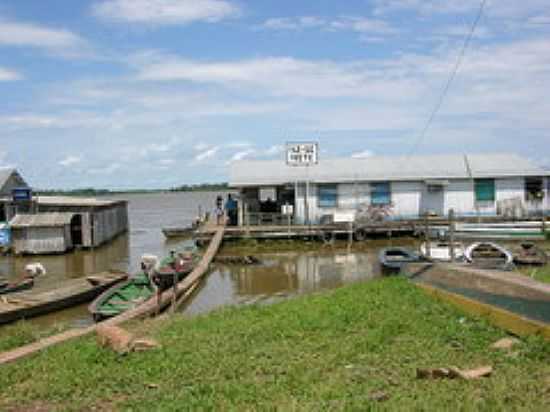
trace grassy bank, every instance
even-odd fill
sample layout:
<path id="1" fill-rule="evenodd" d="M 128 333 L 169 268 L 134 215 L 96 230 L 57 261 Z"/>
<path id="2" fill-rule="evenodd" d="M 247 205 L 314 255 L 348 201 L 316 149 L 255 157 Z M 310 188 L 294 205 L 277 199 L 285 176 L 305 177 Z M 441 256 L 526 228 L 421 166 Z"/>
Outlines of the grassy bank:
<path id="1" fill-rule="evenodd" d="M 547 265 L 539 267 L 523 267 L 518 270 L 522 273 L 540 282 L 550 283 L 550 265 Z"/>
<path id="2" fill-rule="evenodd" d="M 65 410 L 80 410 L 94 407 L 100 410 L 182 410 L 195 408 L 212 409 L 279 409 L 287 410 L 352 409 L 365 410 L 371 405 L 392 409 L 447 410 L 451 408 L 496 410 L 509 409 L 544 410 L 550 401 L 550 344 L 536 338 L 524 340 L 512 354 L 492 350 L 487 347 L 505 334 L 482 321 L 467 317 L 453 308 L 430 299 L 421 291 L 403 279 L 387 278 L 267 306 L 225 309 L 193 319 L 175 318 L 145 323 L 146 332 L 161 341 L 162 349 L 120 357 L 97 346 L 92 337 L 53 348 L 30 359 L 2 367 L 0 410 L 24 410 L 28 407 Z M 476 381 L 444 380 L 433 381 L 417 380 L 414 373 L 417 367 L 475 367 L 485 364 L 494 366 L 493 376 Z M 388 397 L 380 403 L 372 399 Z"/>

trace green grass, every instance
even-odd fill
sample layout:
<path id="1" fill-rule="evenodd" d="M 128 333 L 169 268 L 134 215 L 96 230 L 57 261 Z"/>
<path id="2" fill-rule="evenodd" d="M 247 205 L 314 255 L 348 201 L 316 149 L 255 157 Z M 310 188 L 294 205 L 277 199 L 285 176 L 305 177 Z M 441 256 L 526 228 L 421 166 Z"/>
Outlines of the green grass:
<path id="1" fill-rule="evenodd" d="M 47 328 L 38 328 L 31 323 L 23 320 L 11 325 L 3 326 L 0 327 L 0 352 L 5 351 L 27 344 L 31 343 L 51 335 L 61 332 L 70 328 L 69 324 L 59 323 Z"/>
<path id="2" fill-rule="evenodd" d="M 0 410 L 31 407 L 58 410 L 185 410 L 189 409 L 210 410 L 366 410 L 370 409 L 417 410 L 545 410 L 550 401 L 550 344 L 539 338 L 526 338 L 512 355 L 488 349 L 490 344 L 506 334 L 483 321 L 466 316 L 454 308 L 431 299 L 413 285 L 401 278 L 387 278 L 286 301 L 275 305 L 225 309 L 192 319 L 178 317 L 139 325 L 162 343 L 162 349 L 122 356 L 99 347 L 91 337 L 52 348 L 31 358 L 3 367 L 0 376 Z M 427 381 L 415 379 L 415 368 L 455 366 L 465 368 L 486 365 L 491 364 L 495 370 L 491 377 L 475 381 L 445 380 Z M 372 394 L 381 391 L 389 395 L 389 400 L 380 403 L 370 399 Z"/>
<path id="3" fill-rule="evenodd" d="M 543 282 L 550 283 L 550 265 L 546 265 L 539 267 L 525 267 L 520 269 L 519 271 L 524 274 L 538 281 Z"/>

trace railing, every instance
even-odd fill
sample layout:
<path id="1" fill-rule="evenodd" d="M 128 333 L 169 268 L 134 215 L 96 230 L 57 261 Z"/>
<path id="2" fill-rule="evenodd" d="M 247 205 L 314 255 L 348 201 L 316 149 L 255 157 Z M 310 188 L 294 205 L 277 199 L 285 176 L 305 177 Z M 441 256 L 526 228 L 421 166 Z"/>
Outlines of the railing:
<path id="1" fill-rule="evenodd" d="M 292 216 L 287 216 L 280 213 L 262 212 L 251 212 L 244 215 L 244 225 L 254 226 L 263 225 L 284 225 L 293 224 L 294 220 Z"/>

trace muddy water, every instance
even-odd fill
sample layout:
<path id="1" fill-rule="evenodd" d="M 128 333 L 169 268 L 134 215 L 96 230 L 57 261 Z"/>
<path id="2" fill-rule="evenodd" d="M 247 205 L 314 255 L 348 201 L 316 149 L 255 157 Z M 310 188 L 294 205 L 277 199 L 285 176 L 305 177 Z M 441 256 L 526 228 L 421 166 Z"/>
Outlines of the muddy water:
<path id="1" fill-rule="evenodd" d="M 215 269 L 203 283 L 199 293 L 195 294 L 194 298 L 184 309 L 184 314 L 193 315 L 206 312 L 224 305 L 268 303 L 297 295 L 325 289 L 335 288 L 348 283 L 376 278 L 380 272 L 375 253 L 364 252 L 360 253 L 347 253 L 343 251 L 320 253 L 309 253 L 267 254 L 257 255 L 261 261 L 258 265 L 216 265 Z"/>
<path id="2" fill-rule="evenodd" d="M 55 288 L 65 280 L 108 270 L 134 271 L 138 269 L 140 256 L 145 253 L 163 256 L 182 242 L 166 241 L 161 231 L 161 227 L 186 226 L 196 217 L 199 206 L 204 210 L 211 210 L 218 192 L 196 192 L 188 193 L 137 194 L 115 197 L 129 200 L 130 231 L 109 243 L 93 250 L 78 250 L 64 255 L 31 257 L 0 257 L 0 276 L 13 279 L 23 272 L 24 267 L 28 262 L 40 261 L 46 268 L 49 274 L 37 280 L 34 290 L 38 292 Z M 272 255 L 262 258 L 262 264 L 257 266 L 224 266 L 218 265 L 202 286 L 201 292 L 195 295 L 185 312 L 191 314 L 203 312 L 227 304 L 246 304 L 256 301 L 266 301 L 325 288 L 337 287 L 345 283 L 361 279 L 368 279 L 375 270 L 372 266 L 376 259 L 374 252 L 351 254 L 326 252 L 322 254 L 302 254 Z M 81 326 L 91 323 L 85 304 L 78 307 L 30 320 L 36 326 L 50 326 L 57 323 Z"/>

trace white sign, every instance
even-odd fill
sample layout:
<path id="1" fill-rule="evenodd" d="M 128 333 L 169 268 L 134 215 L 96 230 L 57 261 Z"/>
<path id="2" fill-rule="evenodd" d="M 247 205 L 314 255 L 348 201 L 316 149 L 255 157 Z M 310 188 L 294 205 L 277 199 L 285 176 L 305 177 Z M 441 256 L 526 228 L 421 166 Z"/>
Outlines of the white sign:
<path id="1" fill-rule="evenodd" d="M 314 142 L 291 142 L 286 144 L 286 161 L 287 165 L 294 166 L 307 166 L 318 163 L 318 143 Z"/>
<path id="2" fill-rule="evenodd" d="M 286 205 L 282 205 L 281 208 L 282 215 L 287 216 L 292 216 L 294 212 L 294 206 L 289 204 L 284 204 Z"/>

